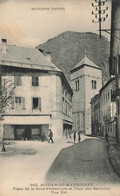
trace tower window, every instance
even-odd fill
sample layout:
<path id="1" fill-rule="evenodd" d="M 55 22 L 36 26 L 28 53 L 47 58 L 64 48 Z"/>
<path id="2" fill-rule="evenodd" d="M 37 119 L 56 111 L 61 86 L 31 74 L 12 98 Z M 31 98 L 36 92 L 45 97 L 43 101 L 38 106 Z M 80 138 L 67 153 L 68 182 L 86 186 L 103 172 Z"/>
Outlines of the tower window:
<path id="1" fill-rule="evenodd" d="M 79 90 L 79 80 L 75 81 L 75 87 L 76 91 Z"/>
<path id="2" fill-rule="evenodd" d="M 92 89 L 96 89 L 96 83 L 98 83 L 94 80 L 92 80 Z"/>

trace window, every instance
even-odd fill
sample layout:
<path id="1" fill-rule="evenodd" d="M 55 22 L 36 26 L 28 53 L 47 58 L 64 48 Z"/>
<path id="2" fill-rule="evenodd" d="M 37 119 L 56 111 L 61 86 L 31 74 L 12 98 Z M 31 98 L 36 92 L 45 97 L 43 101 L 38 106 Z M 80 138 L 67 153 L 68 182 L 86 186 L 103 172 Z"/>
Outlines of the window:
<path id="1" fill-rule="evenodd" d="M 75 81 L 75 86 L 76 90 L 79 90 L 79 80 Z"/>
<path id="2" fill-rule="evenodd" d="M 39 78 L 35 76 L 36 77 L 32 77 L 32 86 L 39 86 L 39 79 L 38 81 Z"/>
<path id="3" fill-rule="evenodd" d="M 106 94 L 106 102 L 107 100 L 107 92 Z"/>
<path id="4" fill-rule="evenodd" d="M 12 110 L 13 109 L 15 108 L 13 107 L 15 106 L 16 109 L 21 109 L 25 110 L 25 98 L 23 97 L 15 97 L 15 104 L 15 105 L 14 104 L 13 106 L 14 103 L 12 103 Z"/>
<path id="5" fill-rule="evenodd" d="M 41 97 L 37 98 L 39 97 L 34 97 L 32 101 L 32 107 L 33 109 L 37 109 L 41 110 Z"/>
<path id="6" fill-rule="evenodd" d="M 94 80 L 92 80 L 92 89 L 96 89 L 96 81 Z"/>
<path id="7" fill-rule="evenodd" d="M 108 93 L 108 100 L 109 98 L 110 94 L 109 96 L 109 90 Z"/>
<path id="8" fill-rule="evenodd" d="M 22 85 L 21 76 L 14 76 L 14 85 L 17 86 L 21 86 Z"/>

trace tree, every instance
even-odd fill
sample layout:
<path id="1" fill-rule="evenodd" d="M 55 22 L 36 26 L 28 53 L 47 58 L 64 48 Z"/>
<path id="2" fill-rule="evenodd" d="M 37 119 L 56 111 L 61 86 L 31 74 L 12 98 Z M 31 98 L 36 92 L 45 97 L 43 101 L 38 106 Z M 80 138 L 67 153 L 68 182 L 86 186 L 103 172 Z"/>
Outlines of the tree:
<path id="1" fill-rule="evenodd" d="M 2 76 L 1 81 L 0 88 L 1 86 L 0 96 L 0 122 L 2 133 L 2 139 L 3 143 L 2 141 L 3 144 L 2 151 L 6 151 L 4 144 L 4 134 L 3 123 L 5 112 L 8 111 L 6 110 L 10 108 L 11 104 L 11 103 L 13 100 L 15 87 L 11 79 L 5 78 L 7 77 L 3 77 Z"/>

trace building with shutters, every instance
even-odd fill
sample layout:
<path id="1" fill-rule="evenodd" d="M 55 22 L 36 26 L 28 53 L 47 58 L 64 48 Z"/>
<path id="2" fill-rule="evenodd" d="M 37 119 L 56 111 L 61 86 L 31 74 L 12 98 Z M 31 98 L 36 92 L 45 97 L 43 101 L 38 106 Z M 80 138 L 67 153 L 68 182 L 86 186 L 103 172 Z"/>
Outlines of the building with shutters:
<path id="1" fill-rule="evenodd" d="M 115 77 L 108 80 L 108 81 L 100 90 L 100 102 L 101 108 L 100 106 L 101 114 L 101 131 L 102 135 L 106 136 L 105 135 L 107 131 L 109 133 L 107 134 L 111 137 L 115 137 L 116 135 L 116 102 L 115 91 L 116 93 Z"/>
<path id="2" fill-rule="evenodd" d="M 93 62 L 89 59 L 88 59 L 86 55 L 85 56 L 75 67 L 74 66 L 70 73 L 71 75 L 71 87 L 73 91 L 73 99 L 72 103 L 73 109 L 72 107 L 73 113 L 73 119 L 74 129 L 80 130 L 81 132 L 86 134 L 87 135 L 91 135 L 91 104 L 90 106 L 91 99 L 94 95 L 98 94 L 100 89 L 102 86 L 102 71 L 100 67 L 99 67 Z"/>
<path id="3" fill-rule="evenodd" d="M 100 99 L 100 94 L 98 94 L 94 96 L 91 100 L 91 131 L 93 136 L 102 135 L 101 130 L 101 112 L 100 108 L 101 110 Z"/>
<path id="4" fill-rule="evenodd" d="M 114 77 L 110 79 L 109 79 L 107 83 L 100 89 L 99 94 L 98 94 L 91 99 L 91 109 L 92 113 L 91 117 L 92 125 L 92 134 L 95 135 L 100 135 L 105 136 L 106 132 L 107 132 L 110 137 L 117 137 L 116 126 L 117 125 L 116 118 L 116 110 L 117 112 L 116 103 L 116 94 L 115 77 Z"/>
<path id="5" fill-rule="evenodd" d="M 2 77 L 6 78 L 14 84 L 15 88 L 15 92 L 10 104 L 6 109 L 3 122 L 4 134 L 4 139 L 13 139 L 17 140 L 24 139 L 26 140 L 35 139 L 47 140 L 48 136 L 48 130 L 50 129 L 53 131 L 54 139 L 61 137 L 68 131 L 71 132 L 72 128 L 72 96 L 73 92 L 64 75 L 58 68 L 49 61 L 47 59 L 38 49 L 33 48 L 29 48 L 7 45 L 6 39 L 2 41 L 4 42 L 0 46 L 0 65 L 2 69 Z"/>

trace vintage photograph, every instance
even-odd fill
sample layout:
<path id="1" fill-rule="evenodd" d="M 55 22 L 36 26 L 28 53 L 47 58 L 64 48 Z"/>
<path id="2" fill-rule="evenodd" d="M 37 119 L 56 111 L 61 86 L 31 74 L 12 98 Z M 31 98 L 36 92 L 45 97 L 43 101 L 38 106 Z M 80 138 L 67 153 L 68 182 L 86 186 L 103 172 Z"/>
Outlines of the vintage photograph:
<path id="1" fill-rule="evenodd" d="M 0 0 L 0 196 L 81 196 L 120 196 L 120 1 L 118 0 Z"/>

